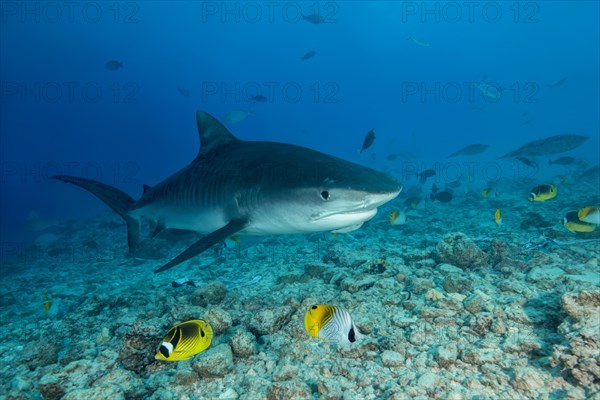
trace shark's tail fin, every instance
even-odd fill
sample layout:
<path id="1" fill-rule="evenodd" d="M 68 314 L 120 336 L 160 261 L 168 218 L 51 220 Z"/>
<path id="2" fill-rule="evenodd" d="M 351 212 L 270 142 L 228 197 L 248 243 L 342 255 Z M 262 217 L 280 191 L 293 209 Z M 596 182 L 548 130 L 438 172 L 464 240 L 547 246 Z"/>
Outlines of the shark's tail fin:
<path id="1" fill-rule="evenodd" d="M 58 175 L 53 178 L 79 186 L 93 194 L 105 203 L 123 218 L 127 224 L 128 236 L 128 245 L 130 251 L 134 251 L 138 247 L 140 240 L 140 223 L 139 219 L 133 217 L 128 214 L 128 211 L 135 202 L 135 200 L 125 193 L 118 189 L 97 181 L 84 178 L 61 175 Z"/>

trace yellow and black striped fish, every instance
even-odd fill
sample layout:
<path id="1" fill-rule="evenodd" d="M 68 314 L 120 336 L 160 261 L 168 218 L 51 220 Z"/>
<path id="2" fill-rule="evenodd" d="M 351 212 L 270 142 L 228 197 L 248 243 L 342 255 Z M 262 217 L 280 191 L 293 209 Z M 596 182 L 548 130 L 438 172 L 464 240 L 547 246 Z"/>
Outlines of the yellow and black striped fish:
<path id="1" fill-rule="evenodd" d="M 531 191 L 529 197 L 529 201 L 542 202 L 556 197 L 557 193 L 557 187 L 551 184 L 543 185 L 534 187 Z"/>
<path id="2" fill-rule="evenodd" d="M 185 360 L 205 350 L 210 346 L 213 335 L 213 331 L 210 325 L 202 320 L 191 320 L 176 325 L 168 331 L 161 344 L 155 356 L 156 359 L 167 361 L 178 361 Z"/>
<path id="3" fill-rule="evenodd" d="M 579 220 L 578 211 L 571 211 L 564 216 L 562 222 L 564 227 L 569 231 L 573 233 L 587 233 L 592 232 L 596 229 L 597 225 L 587 222 Z"/>
<path id="4" fill-rule="evenodd" d="M 306 312 L 304 322 L 306 331 L 313 337 L 333 343 L 344 344 L 349 344 L 358 340 L 361 336 L 354 324 L 350 315 L 347 311 L 339 307 L 323 304 L 315 304 Z"/>

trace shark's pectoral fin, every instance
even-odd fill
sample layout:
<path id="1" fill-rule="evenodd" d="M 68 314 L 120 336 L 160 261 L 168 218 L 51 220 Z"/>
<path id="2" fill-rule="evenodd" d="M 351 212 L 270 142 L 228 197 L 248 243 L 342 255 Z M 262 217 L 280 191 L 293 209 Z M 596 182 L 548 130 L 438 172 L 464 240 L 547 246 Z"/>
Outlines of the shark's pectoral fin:
<path id="1" fill-rule="evenodd" d="M 166 229 L 167 229 L 165 224 L 161 221 L 157 221 L 154 229 L 152 234 L 151 235 L 151 239 L 155 238 L 156 236 Z"/>
<path id="2" fill-rule="evenodd" d="M 239 218 L 231 221 L 226 225 L 219 229 L 210 233 L 199 240 L 172 260 L 155 271 L 155 273 L 161 272 L 171 268 L 201 253 L 216 244 L 224 240 L 228 237 L 240 231 L 246 227 L 248 223 L 248 218 Z"/>

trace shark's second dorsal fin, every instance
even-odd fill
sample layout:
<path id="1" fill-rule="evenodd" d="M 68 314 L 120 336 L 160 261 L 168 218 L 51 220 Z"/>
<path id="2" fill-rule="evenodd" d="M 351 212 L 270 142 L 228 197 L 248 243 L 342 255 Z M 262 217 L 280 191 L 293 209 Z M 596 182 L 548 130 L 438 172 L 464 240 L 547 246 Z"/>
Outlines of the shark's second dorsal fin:
<path id="1" fill-rule="evenodd" d="M 197 157 L 199 158 L 214 150 L 214 149 L 227 144 L 238 141 L 238 139 L 233 136 L 219 121 L 209 114 L 199 109 L 196 114 L 198 130 L 200 139 L 200 150 Z"/>

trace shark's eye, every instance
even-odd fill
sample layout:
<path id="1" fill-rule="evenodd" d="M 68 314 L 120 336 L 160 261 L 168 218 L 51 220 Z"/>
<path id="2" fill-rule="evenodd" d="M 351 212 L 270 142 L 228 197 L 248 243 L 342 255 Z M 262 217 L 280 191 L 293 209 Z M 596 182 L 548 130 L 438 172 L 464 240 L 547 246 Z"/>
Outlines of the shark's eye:
<path id="1" fill-rule="evenodd" d="M 330 198 L 330 193 L 327 191 L 325 190 L 320 193 L 320 194 L 323 200 L 329 200 Z"/>

